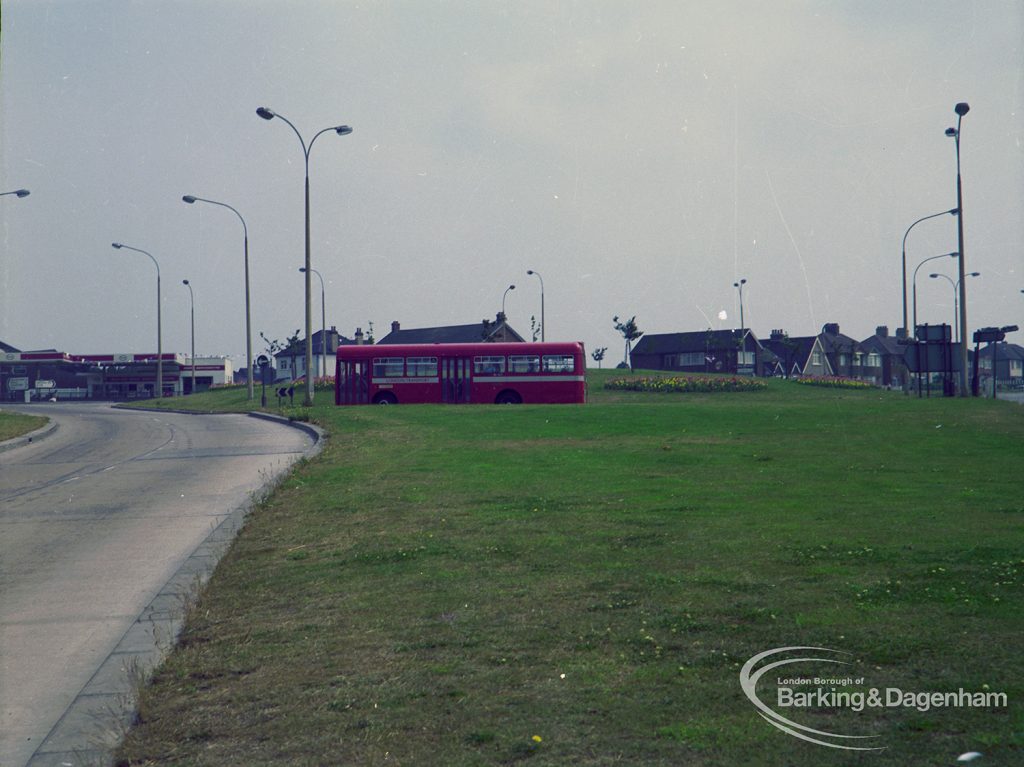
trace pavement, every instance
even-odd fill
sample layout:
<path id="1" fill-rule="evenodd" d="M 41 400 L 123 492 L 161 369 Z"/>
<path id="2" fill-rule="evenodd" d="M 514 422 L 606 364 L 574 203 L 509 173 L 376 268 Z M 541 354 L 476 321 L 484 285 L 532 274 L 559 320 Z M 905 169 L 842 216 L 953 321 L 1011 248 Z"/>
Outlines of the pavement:
<path id="1" fill-rule="evenodd" d="M 184 610 L 237 532 L 254 500 L 297 460 L 319 448 L 314 429 L 240 415 L 191 415 L 118 410 L 102 403 L 46 403 L 3 408 L 48 416 L 57 427 L 22 438 L 18 447 L 0 452 L 0 767 L 103 765 L 130 725 L 134 709 L 134 692 L 147 674 L 173 646 Z"/>

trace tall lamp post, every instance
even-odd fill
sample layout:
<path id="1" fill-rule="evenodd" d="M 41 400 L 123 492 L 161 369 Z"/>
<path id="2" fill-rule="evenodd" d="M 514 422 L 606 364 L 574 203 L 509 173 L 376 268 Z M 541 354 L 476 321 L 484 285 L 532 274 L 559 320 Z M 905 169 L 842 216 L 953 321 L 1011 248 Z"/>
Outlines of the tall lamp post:
<path id="1" fill-rule="evenodd" d="M 326 132 L 333 131 L 338 135 L 347 135 L 352 133 L 352 128 L 346 124 L 323 129 L 314 135 L 307 146 L 300 132 L 287 118 L 265 107 L 259 107 L 256 111 L 257 115 L 263 119 L 268 120 L 278 117 L 291 127 L 299 139 L 303 150 L 305 162 L 305 322 L 306 343 L 305 348 L 306 386 L 305 406 L 312 406 L 314 397 L 313 378 L 310 374 L 312 366 L 312 355 L 311 282 L 310 271 L 311 266 L 310 249 L 310 200 L 309 177 L 309 155 L 316 138 Z"/>
<path id="2" fill-rule="evenodd" d="M 196 394 L 196 379 L 195 339 L 194 302 L 194 294 L 193 289 L 188 279 L 184 279 L 181 283 L 188 288 L 190 295 L 191 319 L 191 394 Z"/>
<path id="3" fill-rule="evenodd" d="M 741 325 L 740 329 L 741 335 L 745 326 L 744 323 L 743 291 L 743 286 L 748 281 L 744 278 L 733 284 L 738 289 L 741 319 Z"/>
<path id="4" fill-rule="evenodd" d="M 244 240 L 245 303 L 246 311 L 246 350 L 247 372 L 247 400 L 254 400 L 254 384 L 253 380 L 254 372 L 252 355 L 249 266 L 247 226 L 245 220 L 235 208 L 225 203 L 190 195 L 186 195 L 181 198 L 185 203 L 192 204 L 196 202 L 203 202 L 227 208 L 236 214 L 243 226 Z"/>
<path id="5" fill-rule="evenodd" d="M 321 335 L 320 366 L 320 376 L 326 375 L 326 352 L 325 347 L 326 343 L 325 320 L 325 293 L 324 282 L 321 274 L 315 269 L 310 269 L 319 279 L 321 283 L 322 325 Z M 300 267 L 299 271 L 303 273 L 307 271 L 306 267 Z"/>
<path id="6" fill-rule="evenodd" d="M 158 336 L 157 353 L 157 374 L 156 391 L 155 396 L 159 398 L 163 398 L 162 354 L 162 335 L 161 312 L 161 285 L 160 268 L 156 259 L 148 252 L 134 247 L 114 242 L 111 246 L 116 249 L 126 249 L 141 253 L 149 257 L 153 262 L 157 271 L 157 332 Z"/>
<path id="7" fill-rule="evenodd" d="M 945 274 L 933 273 L 928 275 L 931 278 L 942 278 L 948 281 L 953 288 L 954 306 L 954 341 L 962 341 L 960 337 L 958 319 L 959 321 L 958 313 L 959 279 L 955 282 Z M 974 277 L 980 276 L 981 272 L 972 272 L 965 276 Z"/>
<path id="8" fill-rule="evenodd" d="M 544 285 L 542 277 L 539 273 L 534 270 L 528 270 L 526 274 L 537 276 L 540 281 L 541 289 L 541 338 L 542 342 L 546 341 L 545 336 L 546 327 L 544 309 Z"/>
<path id="9" fill-rule="evenodd" d="M 959 324 L 963 331 L 963 336 L 967 335 L 965 260 L 964 255 L 963 207 L 960 159 L 960 139 L 962 118 L 970 109 L 969 105 L 965 102 L 956 103 L 954 110 L 958 117 L 957 127 L 946 129 L 946 135 L 953 137 L 955 141 L 957 164 L 957 207 L 959 211 L 958 222 L 959 280 L 960 320 Z M 960 346 L 961 358 L 960 383 L 961 396 L 965 397 L 970 396 L 967 386 L 967 376 L 968 356 L 966 339 L 962 338 Z"/>
<path id="10" fill-rule="evenodd" d="M 27 189 L 19 189 L 17 190 L 0 193 L 0 196 L 13 195 L 17 196 L 19 198 L 23 198 L 29 195 L 30 191 Z"/>
<path id="11" fill-rule="evenodd" d="M 955 208 L 953 209 L 922 217 L 911 224 L 906 231 L 903 238 L 902 255 L 902 270 L 903 326 L 908 338 L 913 338 L 914 329 L 908 327 L 907 282 L 906 278 L 907 272 L 906 249 L 906 244 L 907 238 L 911 230 L 918 224 L 929 219 L 939 217 L 945 215 L 958 215 L 959 210 Z"/>

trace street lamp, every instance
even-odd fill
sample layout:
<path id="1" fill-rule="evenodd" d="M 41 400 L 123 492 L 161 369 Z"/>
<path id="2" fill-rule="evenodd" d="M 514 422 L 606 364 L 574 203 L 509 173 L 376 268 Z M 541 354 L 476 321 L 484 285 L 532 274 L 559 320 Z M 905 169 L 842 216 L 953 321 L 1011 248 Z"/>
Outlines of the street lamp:
<path id="1" fill-rule="evenodd" d="M 162 335 L 161 312 L 161 285 L 160 268 L 156 259 L 148 252 L 134 247 L 114 242 L 111 246 L 116 249 L 126 249 L 141 253 L 149 257 L 153 262 L 157 270 L 157 331 L 158 335 L 157 354 L 157 371 L 156 396 L 162 398 L 163 394 L 162 357 Z"/>
<path id="2" fill-rule="evenodd" d="M 515 285 L 511 284 L 505 291 L 503 295 L 502 302 L 502 321 L 506 323 L 505 304 L 505 300 L 508 292 L 515 289 Z"/>
<path id="3" fill-rule="evenodd" d="M 540 281 L 541 289 L 541 326 L 542 342 L 545 342 L 545 335 L 546 327 L 544 309 L 544 285 L 543 280 L 540 274 L 534 270 L 528 270 L 526 274 L 537 276 Z"/>
<path id="4" fill-rule="evenodd" d="M 963 117 L 970 109 L 969 105 L 965 102 L 956 103 L 954 110 L 958 117 L 957 127 L 947 129 L 945 133 L 955 139 L 957 166 L 957 209 L 959 210 L 958 223 L 959 279 L 960 318 L 958 323 L 966 335 L 967 322 L 966 309 L 966 290 L 964 248 L 962 184 L 961 179 L 960 146 L 961 122 Z M 961 396 L 970 396 L 967 387 L 967 373 L 968 359 L 966 339 L 961 339 L 961 365 L 960 378 Z"/>
<path id="5" fill-rule="evenodd" d="M 225 203 L 197 197 L 192 195 L 186 195 L 181 198 L 185 203 L 192 204 L 196 202 L 203 202 L 227 208 L 236 214 L 243 225 L 244 241 L 245 302 L 246 312 L 246 349 L 247 371 L 247 400 L 254 400 L 254 385 L 253 378 L 254 372 L 252 356 L 250 297 L 250 285 L 247 228 L 245 220 L 235 208 Z"/>
<path id="6" fill-rule="evenodd" d="M 325 295 L 324 282 L 321 274 L 315 269 L 310 269 L 319 278 L 321 283 L 322 315 L 321 348 L 320 361 L 321 365 L 320 370 L 320 376 L 326 375 L 326 355 L 325 346 L 326 342 L 325 321 Z M 304 273 L 308 270 L 304 267 L 300 267 L 299 271 Z"/>
<path id="7" fill-rule="evenodd" d="M 906 276 L 907 272 L 906 257 L 906 244 L 907 238 L 911 230 L 918 224 L 926 220 L 946 215 L 958 215 L 959 210 L 956 208 L 950 210 L 922 217 L 911 224 L 906 231 L 903 238 L 902 257 L 902 273 L 903 321 L 903 328 L 911 339 L 913 337 L 914 329 L 908 328 L 907 299 L 907 283 Z"/>
<path id="8" fill-rule="evenodd" d="M 11 195 L 15 195 L 19 198 L 23 198 L 29 195 L 30 191 L 27 189 L 19 189 L 17 190 L 0 193 L 0 196 Z"/>
<path id="9" fill-rule="evenodd" d="M 351 126 L 343 125 L 326 128 L 316 133 L 307 145 L 297 128 L 285 117 L 265 107 L 259 107 L 255 113 L 263 119 L 268 120 L 278 117 L 291 127 L 299 139 L 303 150 L 305 162 L 305 320 L 306 345 L 305 350 L 306 384 L 306 394 L 304 406 L 312 406 L 314 395 L 313 378 L 310 374 L 312 366 L 311 315 L 311 283 L 310 270 L 311 266 L 310 249 L 310 203 L 309 180 L 309 157 L 314 141 L 323 133 L 333 131 L 338 135 L 347 135 L 353 132 Z"/>
<path id="10" fill-rule="evenodd" d="M 193 289 L 188 279 L 184 279 L 181 283 L 188 288 L 190 295 L 191 317 L 191 394 L 196 394 L 196 386 L 195 373 L 196 369 L 195 350 L 195 333 L 194 310 L 194 294 Z"/>
<path id="11" fill-rule="evenodd" d="M 739 280 L 739 282 L 734 283 L 734 287 L 738 289 L 739 293 L 739 297 L 741 320 L 741 325 L 740 329 L 741 335 L 745 325 L 744 326 L 743 291 L 743 285 L 748 281 L 744 278 Z"/>
<path id="12" fill-rule="evenodd" d="M 955 252 L 929 257 L 921 261 L 914 270 L 912 285 L 913 307 L 914 339 L 916 338 L 917 318 L 916 285 L 916 276 L 918 271 L 923 265 L 929 261 L 941 258 L 948 257 L 956 258 L 959 254 Z"/>
<path id="13" fill-rule="evenodd" d="M 959 339 L 958 319 L 958 299 L 959 279 L 955 282 L 945 274 L 932 273 L 928 275 L 931 278 L 942 278 L 947 280 L 953 288 L 954 306 L 954 340 Z M 971 272 L 966 276 L 975 277 L 980 276 L 981 272 Z"/>

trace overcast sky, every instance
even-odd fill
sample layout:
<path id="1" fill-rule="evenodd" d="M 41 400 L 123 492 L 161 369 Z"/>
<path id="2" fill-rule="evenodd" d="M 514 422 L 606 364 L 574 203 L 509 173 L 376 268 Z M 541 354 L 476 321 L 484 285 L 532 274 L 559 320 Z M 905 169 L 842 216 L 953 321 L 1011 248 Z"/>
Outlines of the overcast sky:
<path id="1" fill-rule="evenodd" d="M 237 207 L 249 226 L 255 353 L 262 351 L 257 332 L 282 339 L 303 325 L 303 153 L 287 123 L 258 119 L 255 108 L 265 105 L 291 120 L 307 140 L 323 128 L 348 123 L 352 135 L 322 134 L 311 151 L 312 264 L 326 279 L 327 324 L 348 335 L 372 321 L 379 339 L 396 319 L 406 328 L 477 322 L 500 311 L 503 291 L 510 324 L 525 335 L 540 310 L 540 272 L 546 288 L 547 338 L 609 347 L 608 361 L 622 359 L 612 315 L 633 316 L 646 333 L 737 327 L 740 307 L 733 283 L 743 277 L 745 323 L 763 338 L 774 328 L 809 336 L 831 321 L 859 340 L 902 321 L 900 258 L 903 233 L 917 218 L 955 207 L 954 104 L 971 103 L 961 129 L 966 268 L 983 276 L 969 279 L 968 326 L 1024 324 L 1024 4 L 1017 0 L 786 1 L 399 2 L 4 0 L 0 3 L 0 191 L 29 188 L 31 197 L 0 197 L 0 339 L 21 349 L 54 347 L 71 353 L 146 352 L 156 348 L 155 268 L 143 255 L 110 248 L 115 240 L 153 253 L 162 268 L 164 351 L 189 351 L 187 277 L 196 291 L 197 353 L 229 355 L 244 366 L 243 238 L 240 221 L 227 209 L 180 201 L 188 193 Z M 918 321 L 953 322 L 953 287 L 928 273 L 957 274 L 954 258 L 922 266 L 918 276 Z M 946 215 L 915 226 L 907 243 L 909 271 L 927 257 L 957 250 L 956 218 Z M 314 328 L 320 321 L 319 285 L 315 280 Z"/>

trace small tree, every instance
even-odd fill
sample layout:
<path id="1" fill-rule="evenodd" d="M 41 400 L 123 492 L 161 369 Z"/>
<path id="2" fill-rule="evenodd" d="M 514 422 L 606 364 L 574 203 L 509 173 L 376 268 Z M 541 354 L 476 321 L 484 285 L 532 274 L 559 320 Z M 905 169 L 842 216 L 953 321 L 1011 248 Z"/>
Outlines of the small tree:
<path id="1" fill-rule="evenodd" d="M 536 320 L 535 316 L 531 315 L 530 321 L 531 335 L 532 336 L 531 341 L 536 342 L 541 334 L 541 329 L 539 325 Z"/>
<path id="2" fill-rule="evenodd" d="M 635 322 L 635 315 L 628 320 L 621 323 L 618 316 L 613 317 L 614 328 L 625 338 L 625 345 L 624 366 L 629 367 L 632 371 L 632 367 L 630 355 L 632 343 L 637 340 L 643 335 L 643 331 L 639 330 Z"/>
<path id="3" fill-rule="evenodd" d="M 601 364 L 607 350 L 607 347 L 601 347 L 593 350 L 591 356 L 598 364 L 600 370 Z"/>
<path id="4" fill-rule="evenodd" d="M 369 320 L 368 325 L 368 332 L 366 338 L 366 342 L 371 345 L 375 343 L 374 330 L 373 322 Z"/>

